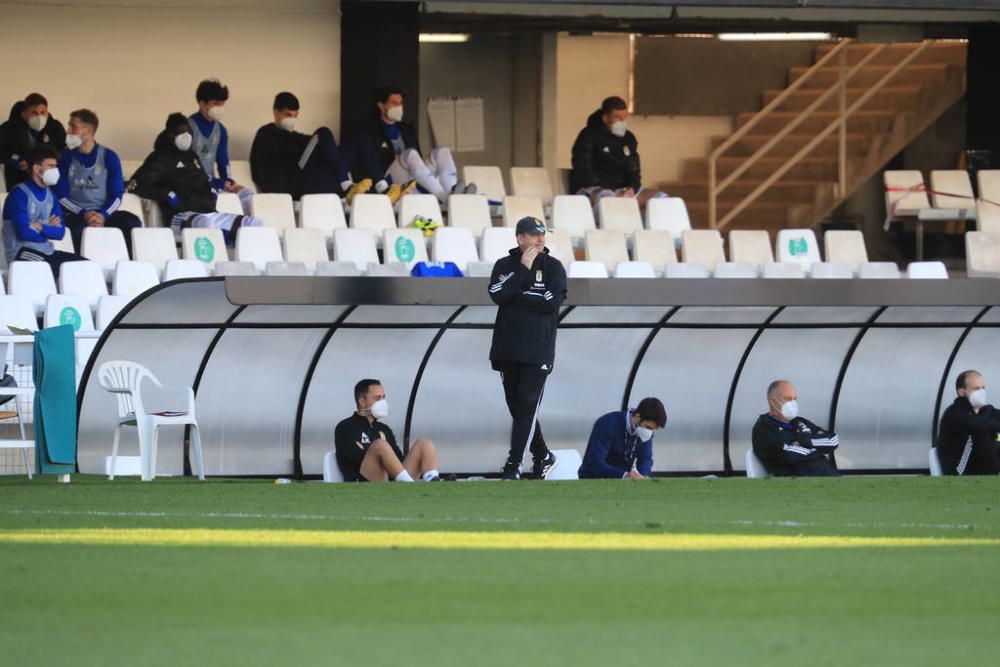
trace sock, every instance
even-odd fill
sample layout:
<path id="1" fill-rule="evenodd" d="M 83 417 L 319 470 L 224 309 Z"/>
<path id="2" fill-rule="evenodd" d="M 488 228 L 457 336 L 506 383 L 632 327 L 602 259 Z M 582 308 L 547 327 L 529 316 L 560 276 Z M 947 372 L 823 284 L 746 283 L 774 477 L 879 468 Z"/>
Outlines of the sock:
<path id="1" fill-rule="evenodd" d="M 377 193 L 382 194 L 388 190 L 389 186 L 388 182 L 384 179 L 377 181 L 375 188 Z"/>
<path id="2" fill-rule="evenodd" d="M 425 472 L 422 477 L 423 481 L 430 481 L 435 478 L 439 477 L 439 473 L 436 469 L 432 469 Z"/>
<path id="3" fill-rule="evenodd" d="M 394 481 L 399 482 L 414 482 L 413 478 L 412 478 L 408 472 L 404 468 L 394 479 Z"/>

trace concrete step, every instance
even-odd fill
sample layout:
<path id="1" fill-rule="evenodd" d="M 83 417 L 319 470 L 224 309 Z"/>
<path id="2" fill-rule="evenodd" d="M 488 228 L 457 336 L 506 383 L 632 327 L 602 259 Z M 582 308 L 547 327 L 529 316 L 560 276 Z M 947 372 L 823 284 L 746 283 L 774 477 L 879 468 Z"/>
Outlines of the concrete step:
<path id="1" fill-rule="evenodd" d="M 848 121 L 848 133 L 870 135 L 889 131 L 896 116 L 895 112 L 881 110 L 873 111 L 864 110 L 852 115 Z M 769 114 L 751 129 L 756 134 L 777 133 L 786 127 L 800 113 L 785 111 L 776 111 Z M 816 111 L 795 128 L 797 133 L 818 133 L 837 118 L 837 111 Z M 755 116 L 755 112 L 747 112 L 737 115 L 737 127 L 742 127 Z"/>
<path id="2" fill-rule="evenodd" d="M 801 148 L 814 138 L 816 134 L 802 134 L 794 133 L 787 136 L 770 149 L 766 155 L 773 157 L 791 157 Z M 749 156 L 761 148 L 771 139 L 773 135 L 759 134 L 748 134 L 741 138 L 726 151 L 725 155 L 730 157 L 743 156 Z M 849 156 L 862 156 L 866 154 L 872 137 L 861 134 L 848 134 L 847 139 L 847 150 Z M 839 138 L 835 135 L 822 141 L 817 147 L 816 152 L 835 156 L 838 149 Z M 729 134 L 711 137 L 711 145 L 713 150 L 724 143 L 729 138 Z"/>
<path id="3" fill-rule="evenodd" d="M 785 175 L 798 180 L 836 180 L 838 172 L 836 157 L 806 157 Z M 787 157 L 766 157 L 760 159 L 741 174 L 741 178 L 752 180 L 765 180 L 779 168 L 787 163 Z M 708 180 L 708 158 L 694 158 L 685 161 L 683 170 L 684 180 Z M 743 157 L 722 157 L 717 162 L 717 177 L 724 178 L 745 162 Z"/>
<path id="4" fill-rule="evenodd" d="M 946 78 L 949 70 L 953 65 L 938 63 L 912 65 L 895 76 L 889 83 L 900 86 L 921 86 L 940 82 Z M 892 69 L 892 65 L 868 65 L 850 78 L 849 86 L 864 88 L 873 86 Z M 838 83 L 840 76 L 839 66 L 828 67 L 818 69 L 805 83 L 803 89 L 825 89 Z M 810 67 L 792 67 L 789 71 L 789 85 L 803 77 Z"/>
<path id="5" fill-rule="evenodd" d="M 941 64 L 962 65 L 966 64 L 967 44 L 960 42 L 937 42 L 931 46 L 915 60 L 913 64 Z M 914 43 L 889 44 L 870 64 L 877 65 L 891 65 L 898 64 L 915 49 L 918 45 Z M 880 44 L 865 44 L 855 43 L 847 47 L 847 65 L 854 65 Z M 836 45 L 832 42 L 817 44 L 816 53 L 817 61 Z"/>
<path id="6" fill-rule="evenodd" d="M 779 230 L 789 227 L 793 218 L 793 209 L 787 205 L 772 203 L 755 202 L 747 207 L 730 222 L 722 231 L 724 235 L 729 231 L 735 229 L 761 229 L 769 231 L 773 236 Z M 708 208 L 707 203 L 696 202 L 687 206 L 693 228 L 708 228 Z M 726 213 L 727 208 L 720 208 L 719 215 L 720 219 Z"/>
<path id="7" fill-rule="evenodd" d="M 896 111 L 911 110 L 916 108 L 921 87 L 917 86 L 884 87 L 876 93 L 862 106 L 862 110 L 875 110 Z M 806 89 L 792 92 L 779 106 L 778 110 L 795 111 L 804 110 L 816 101 L 825 91 L 820 89 Z M 868 88 L 849 88 L 847 92 L 848 107 L 868 92 Z M 818 109 L 836 111 L 839 107 L 839 94 L 835 92 Z M 767 105 L 784 92 L 780 90 L 766 90 L 762 97 L 762 107 Z"/>
<path id="8" fill-rule="evenodd" d="M 766 190 L 756 201 L 767 203 L 792 204 L 810 204 L 814 202 L 820 181 L 789 180 L 780 181 Z M 686 202 L 704 203 L 708 198 L 708 190 L 707 181 L 692 180 L 659 183 L 658 187 L 672 196 L 684 198 Z M 721 203 L 728 204 L 741 201 L 763 182 L 758 180 L 737 180 L 718 195 Z"/>

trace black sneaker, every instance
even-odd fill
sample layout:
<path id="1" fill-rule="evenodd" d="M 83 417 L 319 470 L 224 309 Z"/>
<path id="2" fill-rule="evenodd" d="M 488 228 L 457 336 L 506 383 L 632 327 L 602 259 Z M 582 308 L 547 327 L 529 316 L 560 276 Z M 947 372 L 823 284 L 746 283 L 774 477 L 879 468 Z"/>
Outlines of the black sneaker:
<path id="1" fill-rule="evenodd" d="M 501 480 L 511 480 L 516 481 L 521 479 L 520 466 L 515 462 L 508 461 L 504 466 L 501 475 Z"/>
<path id="2" fill-rule="evenodd" d="M 548 475 L 558 462 L 556 457 L 550 450 L 544 459 L 533 459 L 533 473 L 537 479 L 546 479 Z"/>

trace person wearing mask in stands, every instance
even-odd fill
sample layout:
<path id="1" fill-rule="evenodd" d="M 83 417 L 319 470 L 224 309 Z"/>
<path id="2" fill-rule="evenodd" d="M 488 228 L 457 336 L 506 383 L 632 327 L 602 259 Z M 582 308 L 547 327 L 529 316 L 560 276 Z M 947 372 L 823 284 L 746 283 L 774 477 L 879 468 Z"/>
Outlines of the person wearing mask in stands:
<path id="1" fill-rule="evenodd" d="M 121 230 L 131 255 L 131 229 L 142 226 L 141 220 L 131 212 L 121 210 L 124 183 L 120 158 L 113 150 L 97 143 L 95 137 L 99 124 L 98 115 L 87 109 L 79 109 L 70 114 L 66 146 L 59 159 L 60 180 L 54 188 L 63 211 L 65 224 L 71 233 L 76 249 L 82 248 L 82 236 L 84 227 L 111 227 Z"/>
<path id="2" fill-rule="evenodd" d="M 601 197 L 635 197 L 643 210 L 648 200 L 655 197 L 667 197 L 665 193 L 642 187 L 640 161 L 635 134 L 627 129 L 628 106 L 622 98 L 613 96 L 603 100 L 601 107 L 590 115 L 584 129 L 580 131 L 572 147 L 572 169 L 570 177 L 570 191 L 588 196 L 595 205 Z"/>
<path id="3" fill-rule="evenodd" d="M 290 92 L 282 92 L 275 96 L 273 107 L 274 121 L 259 128 L 253 141 L 250 154 L 250 164 L 254 182 L 263 193 L 287 193 L 297 200 L 305 194 L 334 193 L 343 196 L 350 202 L 355 193 L 369 191 L 373 183 L 369 180 L 356 184 L 351 181 L 345 160 L 330 129 L 326 127 L 319 128 L 311 135 L 296 131 L 300 107 L 298 98 Z"/>
<path id="4" fill-rule="evenodd" d="M 1000 410 L 987 403 L 985 378 L 977 370 L 967 370 L 959 374 L 956 380 L 956 398 L 943 414 L 940 423 L 937 441 L 937 451 L 943 474 L 948 475 L 997 475 L 1000 471 L 1000 444 L 997 439 L 1000 432 Z"/>
<path id="5" fill-rule="evenodd" d="M 19 183 L 32 180 L 32 167 L 27 159 L 28 154 L 36 145 L 50 145 L 58 151 L 64 149 L 66 132 L 63 125 L 49 114 L 47 98 L 38 93 L 31 93 L 25 99 L 14 104 L 10 112 L 9 119 L 0 126 L 0 158 L 5 166 L 5 178 L 7 190 L 11 191 Z"/>
<path id="6" fill-rule="evenodd" d="M 636 408 L 608 413 L 598 419 L 594 424 L 578 474 L 580 479 L 624 479 L 641 480 L 651 477 L 653 461 L 653 438 L 655 430 L 662 428 L 666 425 L 667 418 L 663 404 L 659 399 L 650 397 L 640 401 Z"/>
<path id="7" fill-rule="evenodd" d="M 228 245 L 233 245 L 238 229 L 242 226 L 262 226 L 263 222 L 254 216 L 217 212 L 216 207 L 217 196 L 199 159 L 192 149 L 192 133 L 188 120 L 182 113 L 171 113 L 167 120 L 165 128 L 156 139 L 153 152 L 148 156 L 127 185 L 128 191 L 159 203 L 175 232 L 188 227 L 221 229 Z"/>
<path id="8" fill-rule="evenodd" d="M 422 156 L 415 126 L 404 121 L 403 93 L 397 86 L 387 86 L 375 90 L 375 106 L 371 121 L 351 139 L 351 171 L 356 179 L 369 179 L 375 183 L 375 192 L 387 194 L 393 202 L 417 187 L 423 192 L 435 195 L 443 204 L 450 193 L 473 193 L 477 192 L 475 184 L 466 185 L 458 180 L 456 165 L 449 147 L 440 147 L 433 149 L 428 163 Z"/>
<path id="9" fill-rule="evenodd" d="M 752 450 L 772 476 L 839 476 L 838 472 L 828 456 L 839 446 L 839 436 L 798 415 L 797 389 L 788 380 L 777 380 L 770 384 L 767 391 L 768 412 L 759 416 L 752 432 Z"/>
<path id="10" fill-rule="evenodd" d="M 417 439 L 405 457 L 397 445 L 393 430 L 383 421 L 388 417 L 389 409 L 384 388 L 378 379 L 363 379 L 356 384 L 354 390 L 356 413 L 336 424 L 334 437 L 337 462 L 345 481 L 374 482 L 412 482 L 418 479 L 425 481 L 439 481 L 437 453 L 432 442 L 426 438 Z"/>
<path id="11" fill-rule="evenodd" d="M 62 263 L 83 260 L 81 256 L 55 249 L 53 241 L 62 240 L 66 232 L 59 203 L 51 188 L 57 184 L 60 176 L 57 162 L 59 155 L 54 147 L 46 144 L 39 144 L 31 148 L 24 159 L 30 165 L 29 179 L 15 186 L 5 199 L 2 213 L 3 223 L 2 233 L 8 265 L 16 261 L 43 261 L 49 264 L 56 280 Z"/>
<path id="12" fill-rule="evenodd" d="M 192 149 L 197 156 L 214 189 L 218 192 L 237 193 L 246 212 L 250 212 L 250 200 L 254 192 L 249 187 L 236 183 L 231 174 L 228 144 L 228 131 L 222 123 L 229 94 L 228 88 L 216 79 L 207 79 L 200 82 L 196 90 L 197 112 L 188 117 L 192 138 Z"/>

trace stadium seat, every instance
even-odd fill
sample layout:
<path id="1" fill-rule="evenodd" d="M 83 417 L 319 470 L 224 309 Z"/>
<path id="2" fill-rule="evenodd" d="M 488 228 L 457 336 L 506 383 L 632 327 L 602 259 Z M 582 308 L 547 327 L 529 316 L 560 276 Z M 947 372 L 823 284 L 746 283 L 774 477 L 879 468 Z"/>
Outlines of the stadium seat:
<path id="1" fill-rule="evenodd" d="M 586 260 L 599 262 L 603 264 L 608 273 L 613 272 L 619 263 L 630 261 L 624 233 L 613 229 L 601 229 L 599 230 L 590 230 L 586 232 L 584 248 Z"/>
<path id="2" fill-rule="evenodd" d="M 732 230 L 729 234 L 729 258 L 731 262 L 740 263 L 749 263 L 759 268 L 766 264 L 775 262 L 769 234 L 766 230 Z"/>
<path id="3" fill-rule="evenodd" d="M 290 262 L 301 262 L 309 272 L 313 271 L 317 262 L 330 260 L 326 241 L 321 230 L 313 228 L 292 228 L 284 230 L 284 241 L 285 261 Z"/>
<path id="4" fill-rule="evenodd" d="M 637 200 L 633 197 L 603 197 L 598 200 L 596 208 L 598 226 L 605 230 L 616 230 L 626 233 L 632 233 L 643 228 L 642 219 Z"/>
<path id="5" fill-rule="evenodd" d="M 91 308 L 96 308 L 99 297 L 109 295 L 103 271 L 98 263 L 94 261 L 77 261 L 64 263 L 61 268 L 59 279 L 59 292 L 64 295 L 84 297 Z"/>
<path id="6" fill-rule="evenodd" d="M 514 229 L 506 227 L 491 227 L 484 230 L 480 242 L 480 257 L 483 263 L 489 263 L 490 267 L 499 259 L 508 255 L 510 250 L 517 246 L 516 235 Z"/>
<path id="7" fill-rule="evenodd" d="M 380 194 L 360 194 L 353 197 L 350 213 L 350 227 L 356 230 L 367 230 L 381 237 L 383 230 L 397 227 L 395 215 L 388 196 Z"/>
<path id="8" fill-rule="evenodd" d="M 154 266 L 161 276 L 165 268 L 166 262 L 172 259 L 178 259 L 178 253 L 174 233 L 170 228 L 136 228 L 131 230 L 133 256 L 136 261 L 148 262 Z"/>
<path id="9" fill-rule="evenodd" d="M 404 263 L 410 270 L 416 263 L 429 261 L 424 233 L 417 229 L 410 228 L 406 229 L 398 229 L 394 228 L 383 230 L 383 257 L 384 263 Z"/>
<path id="10" fill-rule="evenodd" d="M 141 199 L 142 208 L 144 212 L 144 223 L 146 227 L 152 227 L 156 228 L 169 227 L 169 221 L 164 222 L 164 215 L 160 204 L 155 201 L 147 199 Z"/>
<path id="11" fill-rule="evenodd" d="M 922 173 L 918 170 L 888 170 L 884 172 L 883 179 L 885 190 L 885 200 L 887 215 L 894 217 L 905 217 L 916 216 L 920 210 L 930 208 L 930 206 Z"/>
<path id="12" fill-rule="evenodd" d="M 540 198 L 534 197 L 522 197 L 508 196 L 503 201 L 503 225 L 506 227 L 516 227 L 517 222 L 524 217 L 533 217 L 544 222 L 546 218 L 543 205 Z"/>
<path id="13" fill-rule="evenodd" d="M 326 239 L 332 238 L 334 230 L 347 227 L 342 200 L 337 194 L 315 194 L 303 195 L 300 200 L 300 215 L 301 227 L 308 229 L 318 229 Z"/>
<path id="14" fill-rule="evenodd" d="M 816 279 L 851 279 L 854 275 L 849 266 L 839 262 L 814 262 L 809 268 L 809 277 Z"/>
<path id="15" fill-rule="evenodd" d="M 350 261 L 354 262 L 359 272 L 363 272 L 370 263 L 379 261 L 375 238 L 367 229 L 336 229 L 334 233 L 334 258 L 339 261 Z"/>
<path id="16" fill-rule="evenodd" d="M 938 451 L 936 447 L 931 447 L 928 452 L 929 474 L 933 477 L 939 477 L 943 476 L 943 472 Z"/>
<path id="17" fill-rule="evenodd" d="M 52 242 L 54 250 L 72 253 L 76 253 L 76 248 L 71 234 L 67 230 L 62 239 L 53 239 Z M 2 206 L 3 201 L 0 201 L 0 206 Z"/>
<path id="18" fill-rule="evenodd" d="M 578 475 L 578 471 L 583 462 L 579 451 L 575 449 L 559 449 L 552 452 L 556 458 L 556 465 L 553 467 L 545 478 L 546 481 L 554 481 L 575 480 L 579 479 Z"/>
<path id="19" fill-rule="evenodd" d="M 410 276 L 410 268 L 404 263 L 400 262 L 396 262 L 385 264 L 373 262 L 367 266 L 366 276 L 371 277 L 406 277 Z"/>
<path id="20" fill-rule="evenodd" d="M 102 331 L 107 328 L 110 324 L 118 315 L 132 300 L 130 297 L 112 295 L 99 297 L 96 318 L 96 324 L 97 330 Z"/>
<path id="21" fill-rule="evenodd" d="M 238 184 L 248 188 L 255 188 L 256 186 L 252 178 L 252 169 L 248 160 L 231 160 L 229 165 L 230 173 L 230 177 Z"/>
<path id="22" fill-rule="evenodd" d="M 209 276 L 209 270 L 206 264 L 197 260 L 180 259 L 168 261 L 164 273 L 164 282 L 173 280 L 197 278 L 204 278 Z"/>
<path id="23" fill-rule="evenodd" d="M 797 263 L 788 263 L 770 262 L 764 264 L 762 268 L 761 277 L 768 279 L 801 279 L 806 277 L 805 267 Z"/>
<path id="24" fill-rule="evenodd" d="M 572 238 L 583 238 L 588 230 L 595 230 L 596 226 L 589 198 L 582 195 L 561 195 L 554 198 L 552 217 L 552 227 L 557 230 L 564 231 Z"/>
<path id="25" fill-rule="evenodd" d="M 270 261 L 266 263 L 265 271 L 265 275 L 270 276 L 308 276 L 312 273 L 307 267 L 305 263 L 300 261 Z"/>
<path id="26" fill-rule="evenodd" d="M 554 191 L 556 195 L 565 194 L 574 194 L 570 190 L 572 170 L 571 168 L 556 168 L 556 176 L 554 186 Z"/>
<path id="27" fill-rule="evenodd" d="M 75 332 L 91 332 L 95 331 L 92 308 L 86 297 L 77 295 L 56 294 L 51 296 L 47 299 L 44 314 L 44 327 L 48 328 L 65 324 L 72 324 Z M 81 365 L 87 360 L 78 358 L 76 364 Z"/>
<path id="28" fill-rule="evenodd" d="M 479 262 L 479 257 L 474 238 L 470 230 L 463 228 L 454 228 L 444 227 L 438 229 L 433 237 L 432 248 L 432 257 L 435 262 L 454 262 L 464 274 L 469 262 Z"/>
<path id="29" fill-rule="evenodd" d="M 544 207 L 553 204 L 554 194 L 548 172 L 545 168 L 537 167 L 510 167 L 510 175 L 511 191 L 514 196 L 531 196 L 541 198 Z"/>
<path id="30" fill-rule="evenodd" d="M 749 479 L 761 479 L 770 477 L 770 474 L 764 465 L 750 448 L 746 454 L 745 460 L 746 474 Z"/>
<path id="31" fill-rule="evenodd" d="M 14 295 L 0 295 L 0 326 L 6 327 L 12 326 L 31 331 L 38 331 L 37 317 L 31 299 L 24 296 Z M 11 332 L 6 330 L 3 335 L 7 335 Z M 42 312 L 44 313 L 44 306 Z"/>
<path id="32" fill-rule="evenodd" d="M 147 262 L 123 260 L 116 263 L 112 288 L 112 295 L 134 297 L 159 284 L 160 280 L 160 273 L 152 263 Z"/>
<path id="33" fill-rule="evenodd" d="M 699 278 L 709 278 L 711 274 L 707 268 L 700 264 L 691 264 L 680 262 L 678 263 L 670 263 L 665 266 L 664 277 L 669 278 Z"/>
<path id="34" fill-rule="evenodd" d="M 233 215 L 244 215 L 242 203 L 239 197 L 236 193 L 224 192 L 217 193 L 216 212 L 235 214 Z"/>
<path id="35" fill-rule="evenodd" d="M 932 170 L 930 174 L 931 203 L 934 208 L 947 209 L 954 209 L 962 211 L 974 211 L 976 207 L 976 201 L 968 171 L 964 170 Z"/>
<path id="36" fill-rule="evenodd" d="M 347 277 L 354 276 L 360 276 L 362 272 L 354 261 L 328 261 L 317 263 L 315 274 L 317 276 L 343 276 Z"/>
<path id="37" fill-rule="evenodd" d="M 259 273 L 252 262 L 224 261 L 215 263 L 215 276 L 255 276 Z"/>
<path id="38" fill-rule="evenodd" d="M 775 253 L 776 260 L 780 262 L 797 262 L 809 267 L 812 263 L 821 261 L 818 244 L 813 229 L 783 229 L 778 231 Z"/>
<path id="39" fill-rule="evenodd" d="M 135 215 L 139 220 L 142 225 L 146 224 L 144 211 L 142 201 L 138 196 L 132 193 L 127 192 L 123 194 L 121 203 L 119 210 L 129 212 Z"/>
<path id="40" fill-rule="evenodd" d="M 943 262 L 937 261 L 924 261 L 922 262 L 912 262 L 908 264 L 906 274 L 907 278 L 912 279 L 948 279 L 949 277 L 947 269 Z"/>
<path id="41" fill-rule="evenodd" d="M 864 262 L 859 267 L 858 277 L 864 279 L 900 279 L 900 272 L 898 266 L 893 262 Z"/>
<path id="42" fill-rule="evenodd" d="M 992 234 L 984 232 L 966 232 L 965 237 L 967 277 L 971 278 L 982 277 L 1000 277 L 1000 234 Z"/>
<path id="43" fill-rule="evenodd" d="M 617 264 L 613 274 L 615 278 L 655 278 L 657 274 L 651 263 L 643 261 L 624 261 Z"/>
<path id="44" fill-rule="evenodd" d="M 669 230 L 637 230 L 633 236 L 633 258 L 637 261 L 649 262 L 658 273 L 662 273 L 666 265 L 677 262 L 677 258 L 673 236 Z"/>
<path id="45" fill-rule="evenodd" d="M 1000 233 L 1000 206 L 991 202 L 997 200 L 991 200 L 979 199 L 976 203 L 976 217 L 977 231 L 996 233 Z"/>
<path id="46" fill-rule="evenodd" d="M 323 482 L 328 483 L 340 483 L 344 482 L 343 475 L 336 460 L 336 453 L 332 451 L 324 453 L 323 462 Z"/>
<path id="47" fill-rule="evenodd" d="M 845 230 L 831 230 L 824 233 L 824 250 L 827 262 L 838 262 L 847 266 L 853 273 L 857 273 L 861 264 L 868 261 L 868 257 L 864 237 L 861 231 Z"/>
<path id="48" fill-rule="evenodd" d="M 571 240 L 568 234 L 557 230 L 551 230 L 546 235 L 546 245 L 551 256 L 559 260 L 565 267 L 575 259 Z"/>
<path id="49" fill-rule="evenodd" d="M 1000 170 L 981 169 L 977 171 L 978 192 L 980 197 L 1000 203 Z"/>
<path id="50" fill-rule="evenodd" d="M 500 202 L 504 200 L 507 194 L 500 167 L 495 166 L 464 166 L 462 172 L 464 182 L 468 184 L 476 184 L 478 193 L 486 196 L 491 201 Z"/>
<path id="51" fill-rule="evenodd" d="M 251 261 L 259 271 L 263 271 L 268 261 L 283 261 L 283 255 L 277 229 L 270 227 L 244 227 L 238 229 L 235 246 L 235 260 L 240 261 Z"/>
<path id="52" fill-rule="evenodd" d="M 567 275 L 568 278 L 608 278 L 609 274 L 607 269 L 603 263 L 598 261 L 574 261 L 569 264 Z"/>
<path id="53" fill-rule="evenodd" d="M 494 264 L 489 262 L 470 262 L 467 267 L 465 274 L 466 277 L 475 278 L 487 278 L 491 277 Z"/>
<path id="54" fill-rule="evenodd" d="M 646 208 L 646 227 L 650 230 L 670 231 L 676 245 L 679 249 L 681 243 L 683 232 L 691 229 L 691 224 L 685 201 L 681 198 L 675 197 L 653 198 L 647 201 Z"/>
<path id="55" fill-rule="evenodd" d="M 476 237 L 480 237 L 486 229 L 491 228 L 492 224 L 488 199 L 482 194 L 452 194 L 448 200 L 448 225 L 454 227 L 461 227 L 469 229 Z"/>
<path id="56" fill-rule="evenodd" d="M 229 258 L 222 230 L 217 229 L 195 228 L 182 229 L 181 235 L 182 237 L 183 259 L 197 260 L 205 264 L 208 270 L 214 269 L 217 262 L 227 262 Z"/>
<path id="57" fill-rule="evenodd" d="M 411 228 L 415 226 L 414 221 L 418 217 L 444 225 L 444 221 L 439 200 L 435 195 L 427 194 L 410 194 L 401 198 L 398 204 L 399 217 L 397 227 L 402 228 Z"/>
<path id="58" fill-rule="evenodd" d="M 747 262 L 718 262 L 714 268 L 713 275 L 715 278 L 728 279 L 753 279 L 759 277 L 758 270 L 754 264 Z"/>
<path id="59" fill-rule="evenodd" d="M 250 214 L 262 220 L 265 226 L 273 228 L 281 232 L 287 229 L 296 228 L 295 216 L 292 198 L 289 194 L 281 193 L 269 193 L 263 194 L 257 193 L 251 197 Z"/>
<path id="60" fill-rule="evenodd" d="M 8 269 L 8 290 L 11 295 L 25 298 L 29 300 L 37 316 L 41 316 L 44 311 L 46 301 L 49 295 L 58 293 L 51 269 L 47 262 L 25 261 L 14 261 Z"/>
<path id="61" fill-rule="evenodd" d="M 710 270 L 721 262 L 726 262 L 723 247 L 723 239 L 718 230 L 703 230 L 685 230 L 682 234 L 682 262 L 689 264 L 698 264 Z"/>
<path id="62" fill-rule="evenodd" d="M 104 272 L 106 280 L 111 281 L 116 263 L 121 260 L 130 260 L 124 236 L 121 230 L 113 227 L 84 227 L 82 235 L 82 256 L 99 264 Z"/>

